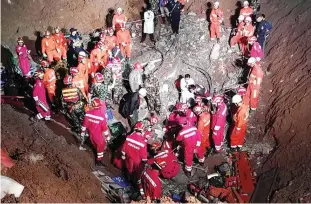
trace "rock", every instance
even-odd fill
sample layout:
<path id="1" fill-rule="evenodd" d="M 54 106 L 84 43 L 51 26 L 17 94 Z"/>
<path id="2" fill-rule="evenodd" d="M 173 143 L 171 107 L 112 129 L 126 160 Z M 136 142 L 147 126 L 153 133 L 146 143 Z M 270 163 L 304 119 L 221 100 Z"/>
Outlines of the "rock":
<path id="1" fill-rule="evenodd" d="M 212 51 L 210 55 L 210 58 L 214 60 L 218 59 L 220 54 L 220 46 L 217 42 L 216 45 L 215 43 L 212 49 Z"/>
<path id="2" fill-rule="evenodd" d="M 189 11 L 188 16 L 195 16 L 198 15 L 194 12 L 190 12 Z"/>

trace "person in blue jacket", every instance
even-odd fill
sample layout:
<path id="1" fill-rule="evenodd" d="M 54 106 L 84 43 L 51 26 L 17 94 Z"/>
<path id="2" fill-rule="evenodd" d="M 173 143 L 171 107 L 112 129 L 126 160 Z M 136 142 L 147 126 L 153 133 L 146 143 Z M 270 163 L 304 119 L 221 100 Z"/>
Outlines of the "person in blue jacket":
<path id="1" fill-rule="evenodd" d="M 261 14 L 257 17 L 256 22 L 257 20 L 256 32 L 257 40 L 263 50 L 264 50 L 264 47 L 266 39 L 271 31 L 272 29 L 272 24 L 265 20 L 265 14 Z"/>
<path id="2" fill-rule="evenodd" d="M 166 6 L 168 9 L 170 13 L 171 26 L 173 31 L 173 34 L 178 34 L 179 32 L 179 25 L 180 21 L 181 11 L 182 10 L 184 6 L 180 4 L 181 3 L 177 0 L 169 0 L 168 4 Z"/>

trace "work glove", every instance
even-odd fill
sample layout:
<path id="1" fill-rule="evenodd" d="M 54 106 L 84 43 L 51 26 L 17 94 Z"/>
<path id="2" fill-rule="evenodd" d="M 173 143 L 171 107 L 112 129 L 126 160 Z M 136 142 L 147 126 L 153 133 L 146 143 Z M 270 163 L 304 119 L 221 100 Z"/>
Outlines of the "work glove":
<path id="1" fill-rule="evenodd" d="M 44 52 L 43 54 L 43 58 L 47 58 L 47 56 Z"/>

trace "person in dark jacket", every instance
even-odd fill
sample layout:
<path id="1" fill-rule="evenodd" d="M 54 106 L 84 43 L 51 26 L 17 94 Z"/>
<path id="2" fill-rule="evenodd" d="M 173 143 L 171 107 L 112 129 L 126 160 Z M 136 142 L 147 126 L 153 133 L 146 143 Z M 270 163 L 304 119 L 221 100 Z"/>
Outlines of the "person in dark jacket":
<path id="1" fill-rule="evenodd" d="M 170 13 L 171 26 L 174 34 L 178 34 L 179 32 L 179 25 L 180 21 L 181 11 L 182 10 L 184 6 L 177 0 L 169 0 L 167 7 Z"/>
<path id="2" fill-rule="evenodd" d="M 108 10 L 108 14 L 106 16 L 106 24 L 107 28 L 111 28 L 113 25 L 112 20 L 113 22 L 114 10 L 115 9 L 109 8 Z"/>
<path id="3" fill-rule="evenodd" d="M 257 18 L 256 20 L 258 24 L 257 23 L 256 30 L 256 34 L 257 40 L 261 47 L 264 52 L 265 41 L 269 34 L 272 29 L 272 24 L 265 20 L 265 14 L 260 14 Z"/>
<path id="4" fill-rule="evenodd" d="M 146 101 L 144 98 L 146 97 L 147 93 L 146 89 L 145 88 L 141 88 L 138 92 L 130 93 L 126 93 L 128 94 L 124 95 L 120 102 L 119 111 L 121 115 L 129 120 L 129 124 L 132 128 L 135 125 L 138 120 L 138 112 L 141 106 L 144 106 Z"/>

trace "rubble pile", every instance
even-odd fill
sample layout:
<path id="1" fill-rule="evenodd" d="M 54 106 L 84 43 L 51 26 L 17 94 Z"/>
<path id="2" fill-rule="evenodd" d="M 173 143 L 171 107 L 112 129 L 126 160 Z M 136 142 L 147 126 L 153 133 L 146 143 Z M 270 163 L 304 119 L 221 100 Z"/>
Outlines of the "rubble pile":
<path id="1" fill-rule="evenodd" d="M 193 13 L 186 15 L 182 15 L 180 31 L 178 36 L 171 35 L 171 29 L 169 25 L 157 25 L 155 33 L 157 40 L 156 46 L 139 45 L 140 33 L 134 28 L 140 28 L 140 26 L 130 26 L 132 33 L 135 33 L 133 52 L 134 54 L 133 59 L 143 62 L 143 63 L 163 57 L 162 61 L 157 63 L 154 72 L 159 79 L 161 87 L 160 91 L 162 104 L 168 104 L 163 108 L 163 112 L 167 112 L 167 107 L 175 103 L 178 99 L 178 93 L 174 83 L 178 78 L 179 75 L 184 75 L 189 73 L 196 83 L 203 85 L 212 91 L 221 92 L 228 89 L 236 87 L 243 70 L 237 66 L 235 60 L 239 57 L 234 53 L 229 53 L 229 48 L 228 41 L 230 33 L 230 29 L 222 28 L 222 36 L 219 43 L 210 39 L 208 31 L 208 23 L 205 18 L 200 18 Z"/>

